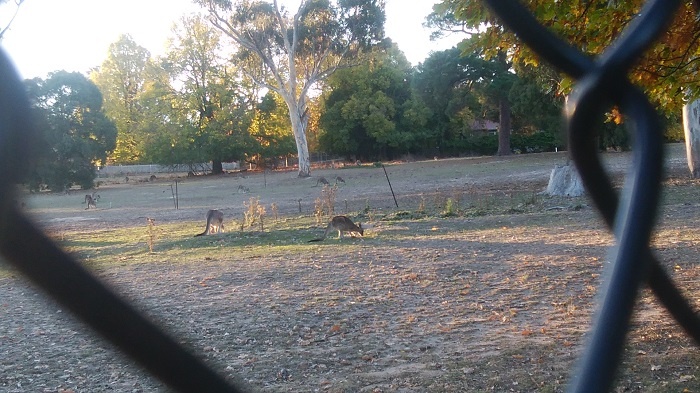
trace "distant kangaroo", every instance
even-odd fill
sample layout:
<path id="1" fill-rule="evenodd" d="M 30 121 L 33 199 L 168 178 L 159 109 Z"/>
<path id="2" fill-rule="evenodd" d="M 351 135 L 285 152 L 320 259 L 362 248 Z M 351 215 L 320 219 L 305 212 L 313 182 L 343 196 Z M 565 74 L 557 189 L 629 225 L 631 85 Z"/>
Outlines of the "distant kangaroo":
<path id="1" fill-rule="evenodd" d="M 84 200 L 83 204 L 87 203 L 87 207 L 84 209 L 87 210 L 92 206 L 96 209 L 96 202 L 100 199 L 100 195 L 95 192 L 91 193 L 93 194 L 86 194 Z"/>
<path id="2" fill-rule="evenodd" d="M 328 180 L 323 177 L 321 177 L 317 179 L 316 187 L 317 186 L 320 184 L 328 185 L 330 184 Z"/>
<path id="3" fill-rule="evenodd" d="M 194 235 L 196 236 L 209 235 L 215 233 L 224 233 L 223 217 L 223 213 L 218 210 L 209 210 L 206 215 L 206 219 L 207 221 L 205 230 L 201 233 Z"/>
<path id="4" fill-rule="evenodd" d="M 320 238 L 310 240 L 307 242 L 316 242 L 324 240 L 328 235 L 331 231 L 338 230 L 338 238 L 342 239 L 344 233 L 347 232 L 353 237 L 357 234 L 362 237 L 364 233 L 364 230 L 359 222 L 357 225 L 352 222 L 352 220 L 345 216 L 334 216 L 331 220 L 326 229 L 322 237 Z"/>
<path id="5" fill-rule="evenodd" d="M 335 179 L 335 184 L 341 183 L 345 184 L 345 180 L 340 176 L 336 176 Z"/>

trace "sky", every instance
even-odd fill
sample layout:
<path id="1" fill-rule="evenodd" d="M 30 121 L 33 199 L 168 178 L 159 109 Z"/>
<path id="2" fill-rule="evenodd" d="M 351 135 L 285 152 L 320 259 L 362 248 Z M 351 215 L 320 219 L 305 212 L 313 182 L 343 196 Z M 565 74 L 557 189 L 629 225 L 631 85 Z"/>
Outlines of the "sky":
<path id="1" fill-rule="evenodd" d="M 74 71 L 86 73 L 91 69 L 100 65 L 106 57 L 109 45 L 117 40 L 121 34 L 130 34 L 136 43 L 148 49 L 153 56 L 162 55 L 174 24 L 183 16 L 201 10 L 192 0 L 25 0 L 9 30 L 0 45 L 9 55 L 23 78 L 44 77 L 50 72 L 59 70 Z M 425 59 L 431 51 L 438 51 L 450 48 L 464 37 L 454 36 L 435 42 L 429 40 L 430 31 L 422 27 L 425 18 L 432 10 L 435 0 L 386 0 L 387 20 L 385 26 L 386 35 L 396 42 L 411 63 L 416 66 Z M 0 6 L 0 27 L 4 27 L 14 11 L 13 0 Z M 280 0 L 280 4 L 286 4 L 290 10 L 296 10 L 300 0 Z"/>

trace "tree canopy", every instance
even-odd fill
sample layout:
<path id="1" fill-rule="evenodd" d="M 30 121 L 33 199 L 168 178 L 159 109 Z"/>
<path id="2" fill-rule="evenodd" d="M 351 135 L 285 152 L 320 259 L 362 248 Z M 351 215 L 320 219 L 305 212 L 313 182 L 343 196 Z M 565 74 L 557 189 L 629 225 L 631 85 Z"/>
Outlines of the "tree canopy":
<path id="1" fill-rule="evenodd" d="M 678 112 L 687 98 L 686 93 L 697 96 L 700 92 L 695 89 L 689 91 L 688 87 L 697 84 L 699 66 L 696 60 L 700 51 L 700 41 L 698 37 L 696 13 L 691 2 L 683 2 L 680 11 L 666 33 L 644 55 L 631 71 L 630 80 L 642 86 L 659 107 L 667 111 Z M 560 2 L 540 0 L 525 0 L 521 2 L 528 7 L 542 24 L 583 52 L 592 55 L 600 54 L 634 18 L 643 4 L 643 0 L 623 1 L 595 0 L 582 2 Z M 436 33 L 458 30 L 467 32 L 469 36 L 462 48 L 466 53 L 477 52 L 494 57 L 499 51 L 504 52 L 515 65 L 540 65 L 540 59 L 497 19 L 482 1 L 474 0 L 443 0 L 434 6 L 434 12 L 430 17 L 430 24 L 436 29 Z M 571 79 L 560 78 L 559 91 L 567 94 L 571 87 Z"/>
<path id="2" fill-rule="evenodd" d="M 98 69 L 91 72 L 91 78 L 103 94 L 105 112 L 115 124 L 117 128 L 117 146 L 110 158 L 114 163 L 134 163 L 140 161 L 143 148 L 142 109 L 139 103 L 140 96 L 143 92 L 145 81 L 145 74 L 150 58 L 150 54 L 146 49 L 139 45 L 128 35 L 121 35 L 118 40 L 109 46 L 107 58 Z"/>
<path id="3" fill-rule="evenodd" d="M 102 109 L 102 96 L 98 88 L 82 74 L 59 71 L 50 74 L 46 80 L 38 78 L 27 81 L 28 93 L 39 129 L 43 131 L 43 138 L 38 149 L 39 162 L 29 184 L 34 191 L 45 185 L 53 191 L 62 191 L 75 183 L 84 188 L 92 188 L 96 172 L 96 164 L 105 162 L 108 155 L 116 146 L 117 129 L 105 115 Z"/>
<path id="4" fill-rule="evenodd" d="M 325 110 L 320 117 L 320 124 L 324 131 L 319 140 L 321 147 L 330 152 L 364 160 L 385 157 L 391 158 L 408 153 L 427 140 L 425 127 L 428 116 L 428 109 L 414 94 L 409 80 L 413 70 L 403 54 L 394 45 L 386 52 L 376 52 L 365 64 L 351 68 L 339 70 L 327 80 L 330 91 L 325 101 Z"/>

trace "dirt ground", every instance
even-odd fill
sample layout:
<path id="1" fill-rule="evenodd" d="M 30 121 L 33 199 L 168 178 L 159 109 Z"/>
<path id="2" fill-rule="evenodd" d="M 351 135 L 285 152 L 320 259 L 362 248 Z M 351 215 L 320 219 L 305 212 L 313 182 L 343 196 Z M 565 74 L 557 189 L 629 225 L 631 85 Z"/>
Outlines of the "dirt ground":
<path id="1" fill-rule="evenodd" d="M 343 176 L 336 202 L 340 212 L 369 211 L 372 217 L 366 240 L 331 240 L 310 246 L 304 240 L 321 229 L 302 231 L 292 244 L 276 247 L 274 234 L 252 233 L 258 243 L 271 239 L 266 251 L 238 243 L 243 234 L 232 232 L 207 244 L 217 252 L 183 262 L 159 258 L 99 265 L 94 272 L 226 376 L 239 381 L 253 392 L 564 392 L 590 326 L 596 296 L 612 239 L 586 198 L 549 198 L 536 194 L 544 189 L 553 165 L 567 162 L 563 153 L 396 163 L 383 168 L 372 166 L 318 169 L 311 179 L 298 179 L 295 172 L 256 173 L 177 179 L 178 210 L 174 207 L 175 178 L 160 177 L 153 182 L 104 178 L 97 210 L 85 210 L 80 202 L 85 193 L 78 191 L 63 195 L 27 195 L 26 212 L 50 232 L 85 233 L 143 226 L 145 216 L 163 225 L 202 226 L 205 210 L 218 207 L 232 222 L 243 218 L 244 203 L 253 196 L 269 207 L 273 202 L 283 217 L 311 216 L 318 193 L 317 177 Z M 0 392 L 158 392 L 167 390 L 8 268 L 0 269 Z M 640 298 L 616 391 L 700 391 L 700 358 L 696 349 L 646 290 Z M 687 178 L 682 145 L 669 147 L 667 191 L 654 246 L 660 259 L 696 305 L 700 301 L 697 256 L 700 252 L 698 182 Z M 470 208 L 470 214 L 412 216 L 424 205 L 443 206 L 448 198 Z M 630 153 L 605 154 L 608 169 L 619 178 L 630 163 Z"/>

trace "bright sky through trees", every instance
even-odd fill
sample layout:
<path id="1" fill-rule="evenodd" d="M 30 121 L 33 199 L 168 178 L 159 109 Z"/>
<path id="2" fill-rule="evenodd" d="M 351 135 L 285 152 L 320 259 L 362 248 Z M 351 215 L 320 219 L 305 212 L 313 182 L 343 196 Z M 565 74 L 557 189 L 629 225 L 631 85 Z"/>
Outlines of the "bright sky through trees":
<path id="1" fill-rule="evenodd" d="M 130 34 L 136 43 L 147 48 L 154 55 L 162 54 L 173 24 L 182 16 L 201 9 L 190 0 L 26 0 L 12 26 L 5 36 L 1 46 L 9 53 L 23 78 L 43 77 L 49 72 L 59 70 L 85 72 L 94 67 L 99 66 L 106 57 L 108 46 L 117 40 L 120 34 Z M 401 0 L 387 0 L 386 10 L 387 14 L 386 34 L 396 42 L 412 64 L 416 65 L 424 60 L 430 51 L 447 49 L 464 37 L 449 37 L 438 42 L 430 42 L 429 31 L 421 26 L 436 0 L 411 1 Z M 0 7 L 0 25 L 4 25 L 14 11 L 14 2 L 10 1 Z M 292 13 L 296 11 L 300 0 L 280 0 L 281 4 L 288 6 Z"/>

